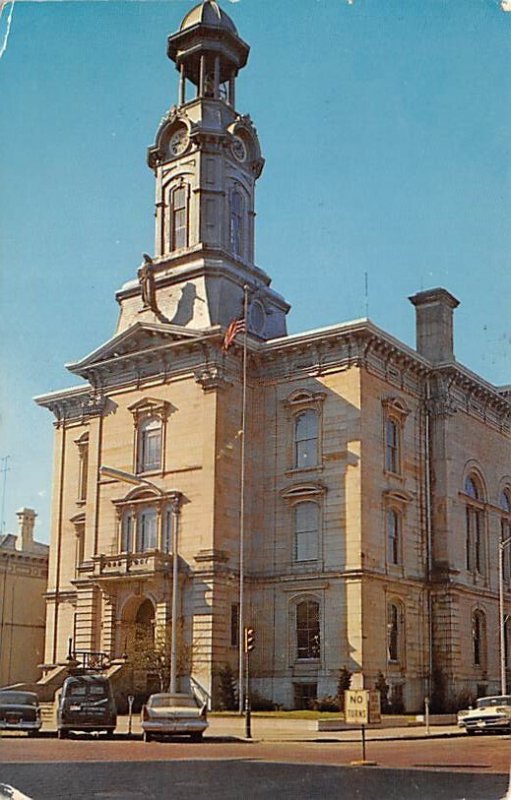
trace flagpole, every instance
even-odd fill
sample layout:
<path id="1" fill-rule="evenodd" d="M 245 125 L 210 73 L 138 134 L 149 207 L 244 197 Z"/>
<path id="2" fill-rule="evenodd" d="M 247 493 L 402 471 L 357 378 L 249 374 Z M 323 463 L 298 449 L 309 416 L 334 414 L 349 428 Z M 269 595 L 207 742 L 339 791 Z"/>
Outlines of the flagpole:
<path id="1" fill-rule="evenodd" d="M 243 715 L 244 703 L 244 623 L 245 619 L 244 576 L 244 543 L 245 493 L 245 476 L 246 456 L 245 439 L 246 417 L 247 382 L 247 333 L 248 321 L 247 317 L 248 305 L 248 285 L 244 285 L 244 292 L 243 312 L 244 324 L 242 367 L 242 403 L 241 426 L 241 450 L 240 455 L 241 459 L 240 476 L 240 516 L 239 539 L 239 617 L 238 628 L 239 650 L 239 672 L 238 687 L 239 713 Z"/>

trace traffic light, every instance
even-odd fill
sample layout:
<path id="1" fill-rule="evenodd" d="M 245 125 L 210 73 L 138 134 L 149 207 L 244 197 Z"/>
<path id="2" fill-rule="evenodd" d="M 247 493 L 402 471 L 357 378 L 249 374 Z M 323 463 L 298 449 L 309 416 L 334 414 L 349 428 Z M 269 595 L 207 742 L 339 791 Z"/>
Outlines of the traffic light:
<path id="1" fill-rule="evenodd" d="M 253 628 L 244 628 L 244 647 L 245 653 L 249 653 L 254 649 L 255 645 L 255 632 Z"/>

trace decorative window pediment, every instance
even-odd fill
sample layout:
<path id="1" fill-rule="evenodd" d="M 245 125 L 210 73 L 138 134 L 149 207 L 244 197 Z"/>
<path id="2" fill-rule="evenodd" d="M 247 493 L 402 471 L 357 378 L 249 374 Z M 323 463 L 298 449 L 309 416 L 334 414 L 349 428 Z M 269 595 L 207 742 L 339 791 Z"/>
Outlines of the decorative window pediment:
<path id="1" fill-rule="evenodd" d="M 285 402 L 286 406 L 293 408 L 303 405 L 316 405 L 324 402 L 326 396 L 326 392 L 316 392 L 306 389 L 299 389 L 290 394 Z"/>
<path id="2" fill-rule="evenodd" d="M 317 483 L 300 483 L 287 488 L 281 492 L 281 497 L 285 500 L 291 503 L 298 500 L 298 501 L 313 497 L 318 497 L 324 495 L 327 490 L 323 484 Z"/>
<path id="3" fill-rule="evenodd" d="M 402 424 L 408 415 L 410 414 L 411 410 L 404 400 L 401 397 L 391 396 L 382 399 L 382 405 L 387 415 L 390 416 L 395 415 Z"/>
<path id="4" fill-rule="evenodd" d="M 158 417 L 162 420 L 166 420 L 170 412 L 171 408 L 170 402 L 149 397 L 148 398 L 144 398 L 129 406 L 128 409 L 134 416 L 135 423 L 138 423 L 143 417 Z"/>
<path id="5" fill-rule="evenodd" d="M 409 492 L 404 490 L 388 490 L 383 492 L 383 496 L 388 505 L 392 505 L 390 504 L 402 505 L 410 503 L 413 499 L 413 495 Z"/>

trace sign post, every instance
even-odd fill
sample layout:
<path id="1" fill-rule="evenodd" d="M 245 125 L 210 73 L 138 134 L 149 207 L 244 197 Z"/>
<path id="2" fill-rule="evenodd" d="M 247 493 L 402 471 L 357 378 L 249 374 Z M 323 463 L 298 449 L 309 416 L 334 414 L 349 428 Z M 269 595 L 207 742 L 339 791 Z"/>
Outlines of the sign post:
<path id="1" fill-rule="evenodd" d="M 380 695 L 379 691 L 373 690 L 347 690 L 345 693 L 345 722 L 348 724 L 361 725 L 362 753 L 362 761 L 350 762 L 354 765 L 375 765 L 376 762 L 366 760 L 366 746 L 365 729 L 367 724 L 381 723 Z"/>

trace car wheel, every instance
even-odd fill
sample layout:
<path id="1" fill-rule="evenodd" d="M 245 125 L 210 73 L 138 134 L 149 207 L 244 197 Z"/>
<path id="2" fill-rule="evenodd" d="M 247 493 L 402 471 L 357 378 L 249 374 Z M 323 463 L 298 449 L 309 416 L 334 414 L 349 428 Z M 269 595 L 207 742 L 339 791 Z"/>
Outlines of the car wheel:
<path id="1" fill-rule="evenodd" d="M 114 732 L 113 730 L 107 730 L 106 733 L 106 738 L 111 739 L 113 738 Z"/>
<path id="2" fill-rule="evenodd" d="M 469 735 L 474 735 L 475 733 L 475 731 L 470 729 L 466 729 L 466 734 Z"/>
<path id="3" fill-rule="evenodd" d="M 203 738 L 203 733 L 201 732 L 199 733 L 197 733 L 191 734 L 191 741 L 196 742 L 201 742 Z"/>
<path id="4" fill-rule="evenodd" d="M 146 731 L 144 731 L 143 736 L 143 741 L 146 742 L 150 742 L 151 740 L 151 734 Z"/>
<path id="5" fill-rule="evenodd" d="M 27 733 L 29 737 L 34 737 L 38 735 L 38 731 L 34 730 L 28 730 Z"/>
<path id="6" fill-rule="evenodd" d="M 68 738 L 68 731 L 60 729 L 59 728 L 57 735 L 59 740 L 60 739 L 64 739 Z"/>

